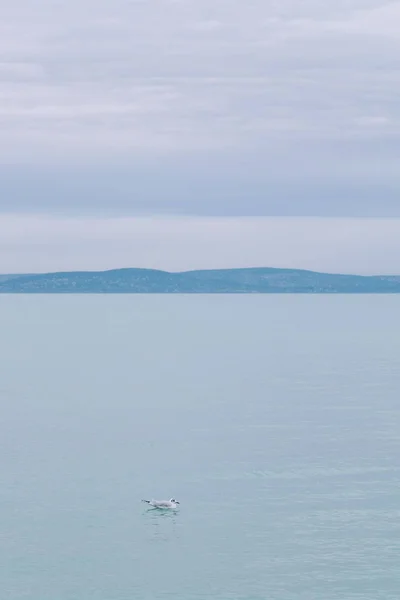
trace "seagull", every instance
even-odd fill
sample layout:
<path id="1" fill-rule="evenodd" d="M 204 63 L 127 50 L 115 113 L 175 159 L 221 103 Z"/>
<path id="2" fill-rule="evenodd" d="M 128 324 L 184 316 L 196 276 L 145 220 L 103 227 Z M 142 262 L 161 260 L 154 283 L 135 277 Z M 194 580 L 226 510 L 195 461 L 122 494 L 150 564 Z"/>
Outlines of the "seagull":
<path id="1" fill-rule="evenodd" d="M 172 497 L 169 501 L 167 500 L 142 500 L 142 502 L 144 502 L 148 504 L 154 508 L 161 509 L 175 509 L 181 503 Z"/>

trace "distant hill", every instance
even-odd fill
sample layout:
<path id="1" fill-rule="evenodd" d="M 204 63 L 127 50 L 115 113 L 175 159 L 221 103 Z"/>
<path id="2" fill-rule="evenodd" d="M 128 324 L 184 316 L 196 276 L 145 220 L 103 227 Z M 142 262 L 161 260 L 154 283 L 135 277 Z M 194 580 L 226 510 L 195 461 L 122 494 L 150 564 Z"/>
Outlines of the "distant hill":
<path id="1" fill-rule="evenodd" d="M 26 275 L 0 276 L 0 293 L 156 293 L 160 294 L 167 293 L 303 293 L 400 293 L 400 276 L 368 276 L 329 274 L 296 269 L 256 268 L 193 271 L 174 273 L 157 270 L 128 268 L 97 272 L 64 272 L 34 275 Z"/>
<path id="2" fill-rule="evenodd" d="M 14 278 L 21 277 L 21 275 L 10 274 L 6 275 L 1 275 L 0 273 L 0 283 L 7 280 Z"/>

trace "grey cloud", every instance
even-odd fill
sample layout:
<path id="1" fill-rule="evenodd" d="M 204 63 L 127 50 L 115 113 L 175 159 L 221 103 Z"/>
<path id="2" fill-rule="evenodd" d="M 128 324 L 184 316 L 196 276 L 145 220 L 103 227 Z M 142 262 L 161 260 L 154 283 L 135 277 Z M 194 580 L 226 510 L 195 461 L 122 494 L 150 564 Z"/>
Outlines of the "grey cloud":
<path id="1" fill-rule="evenodd" d="M 377 0 L 339 0 L 332 2 L 285 0 L 145 0 L 72 0 L 58 4 L 51 0 L 0 0 L 1 18 L 0 33 L 0 120 L 2 179 L 0 186 L 2 210 L 110 210 L 129 214 L 138 210 L 158 210 L 199 214 L 399 214 L 396 198 L 400 184 L 395 163 L 400 131 L 400 82 L 398 72 L 400 3 Z"/>
<path id="2" fill-rule="evenodd" d="M 191 158 L 180 157 L 178 166 L 175 157 L 165 157 L 158 162 L 137 160 L 130 166 L 86 166 L 70 168 L 25 168 L 21 177 L 21 167 L 14 167 L 0 172 L 0 198 L 8 198 L 8 212 L 29 212 L 32 208 L 43 213 L 129 215 L 154 213 L 159 214 L 262 216 L 274 215 L 293 216 L 400 216 L 399 190 L 392 172 L 397 173 L 397 164 L 389 162 L 376 166 L 376 157 L 373 153 L 358 164 L 351 155 L 357 152 L 357 146 L 350 146 L 335 166 L 329 165 L 329 155 L 317 156 L 318 147 L 301 154 L 302 149 L 298 148 L 298 156 L 285 157 L 283 148 L 276 156 L 242 155 L 211 161 L 207 155 L 198 156 L 194 165 Z M 381 181 L 381 172 L 386 172 L 387 180 Z M 363 174 L 367 164 L 368 172 Z"/>

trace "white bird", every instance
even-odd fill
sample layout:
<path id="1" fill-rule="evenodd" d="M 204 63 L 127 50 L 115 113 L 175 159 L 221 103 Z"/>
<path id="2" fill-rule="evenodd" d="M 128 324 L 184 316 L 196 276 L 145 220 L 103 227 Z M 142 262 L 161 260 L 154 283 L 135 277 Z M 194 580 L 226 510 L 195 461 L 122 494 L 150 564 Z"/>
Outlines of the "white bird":
<path id="1" fill-rule="evenodd" d="M 148 504 L 154 508 L 161 509 L 172 509 L 177 508 L 177 506 L 181 503 L 172 497 L 169 501 L 167 500 L 141 500 L 144 502 Z"/>

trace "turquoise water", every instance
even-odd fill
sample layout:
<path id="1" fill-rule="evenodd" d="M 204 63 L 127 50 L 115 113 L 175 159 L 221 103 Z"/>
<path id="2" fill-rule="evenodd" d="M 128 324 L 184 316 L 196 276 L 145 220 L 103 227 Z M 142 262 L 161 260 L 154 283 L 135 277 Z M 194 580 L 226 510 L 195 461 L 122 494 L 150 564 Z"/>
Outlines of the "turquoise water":
<path id="1" fill-rule="evenodd" d="M 400 296 L 0 296 L 0 565 L 1 597 L 10 600 L 339 600 L 398 600 L 400 583 Z M 148 513 L 140 498 L 176 496 L 182 503 L 178 514 Z"/>

